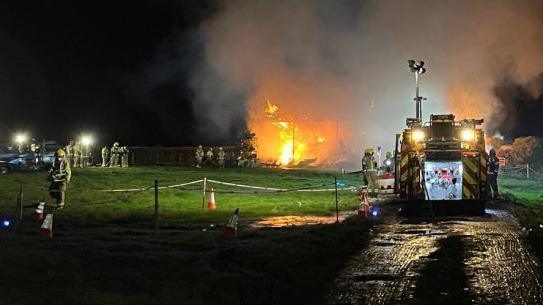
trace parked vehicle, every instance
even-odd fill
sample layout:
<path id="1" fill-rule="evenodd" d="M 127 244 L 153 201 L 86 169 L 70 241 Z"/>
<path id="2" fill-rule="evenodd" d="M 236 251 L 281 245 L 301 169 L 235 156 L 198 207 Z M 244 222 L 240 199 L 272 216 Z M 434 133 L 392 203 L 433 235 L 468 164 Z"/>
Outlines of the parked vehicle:
<path id="1" fill-rule="evenodd" d="M 24 147 L 20 153 L 18 147 L 6 145 L 0 147 L 0 160 L 3 165 L 0 169 L 7 172 L 12 171 L 35 171 L 47 169 L 53 163 L 55 152 L 59 146 L 55 141 L 42 141 L 40 142 L 36 142 Z"/>

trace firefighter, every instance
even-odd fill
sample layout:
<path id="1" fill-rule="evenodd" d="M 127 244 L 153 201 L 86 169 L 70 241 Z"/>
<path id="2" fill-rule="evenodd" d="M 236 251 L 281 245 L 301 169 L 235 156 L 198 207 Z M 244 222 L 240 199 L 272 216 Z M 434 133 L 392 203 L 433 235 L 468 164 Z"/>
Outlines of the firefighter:
<path id="1" fill-rule="evenodd" d="M 110 151 L 110 167 L 118 167 L 119 163 L 119 158 L 121 151 L 120 152 L 120 147 L 118 142 L 114 142 L 112 147 Z"/>
<path id="2" fill-rule="evenodd" d="M 196 169 L 197 168 L 201 168 L 204 155 L 204 151 L 202 145 L 199 145 L 195 152 Z"/>
<path id="3" fill-rule="evenodd" d="M 375 198 L 377 194 L 378 189 L 377 178 L 377 163 L 374 156 L 374 150 L 370 148 L 365 150 L 365 154 L 362 160 L 362 168 L 367 185 L 368 189 L 368 193 L 370 198 Z"/>
<path id="4" fill-rule="evenodd" d="M 109 150 L 107 146 L 103 146 L 102 150 L 101 151 L 102 163 L 101 167 L 105 167 L 108 166 L 109 162 L 108 161 Z"/>
<path id="5" fill-rule="evenodd" d="M 225 166 L 225 160 L 226 154 L 223 149 L 223 147 L 219 147 L 219 151 L 217 155 L 218 155 L 218 164 L 219 168 L 224 168 Z"/>
<path id="6" fill-rule="evenodd" d="M 79 141 L 76 141 L 73 147 L 73 167 L 76 168 L 80 166 L 81 158 L 81 145 Z"/>
<path id="7" fill-rule="evenodd" d="M 68 145 L 65 148 L 65 152 L 67 156 L 67 160 L 72 166 L 74 163 L 74 141 L 70 140 Z"/>
<path id="8" fill-rule="evenodd" d="M 490 192 L 489 193 L 491 199 L 493 200 L 497 199 L 499 193 L 498 192 L 498 188 L 497 179 L 499 168 L 499 161 L 497 157 L 496 158 L 496 153 L 494 149 L 491 149 L 489 152 L 487 172 L 487 179 Z"/>
<path id="9" fill-rule="evenodd" d="M 392 173 L 394 169 L 394 161 L 392 157 L 392 153 L 391 152 L 387 152 L 384 160 L 382 166 L 384 172 L 388 174 Z"/>
<path id="10" fill-rule="evenodd" d="M 65 194 L 67 185 L 70 181 L 71 177 L 71 169 L 64 150 L 58 149 L 55 154 L 55 159 L 52 166 L 50 170 L 48 179 L 51 183 L 49 189 L 50 194 L 52 198 L 56 199 L 58 209 L 64 208 Z"/>
<path id="11" fill-rule="evenodd" d="M 128 167 L 128 163 L 129 151 L 127 147 L 126 146 L 122 146 L 124 147 L 121 147 L 121 167 Z"/>
<path id="12" fill-rule="evenodd" d="M 84 144 L 80 142 L 79 147 L 80 151 L 80 155 L 79 166 L 82 168 L 87 167 L 89 160 L 89 146 Z"/>
<path id="13" fill-rule="evenodd" d="M 214 154 L 212 148 L 210 147 L 208 151 L 206 153 L 206 158 L 203 163 L 203 164 L 212 163 L 210 164 L 215 164 L 214 159 L 213 161 Z"/>

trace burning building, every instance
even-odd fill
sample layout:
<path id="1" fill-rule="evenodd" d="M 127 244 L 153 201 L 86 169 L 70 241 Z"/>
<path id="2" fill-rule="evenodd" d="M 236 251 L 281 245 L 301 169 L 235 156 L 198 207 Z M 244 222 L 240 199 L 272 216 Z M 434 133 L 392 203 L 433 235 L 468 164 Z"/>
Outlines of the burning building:
<path id="1" fill-rule="evenodd" d="M 317 166 L 322 167 L 334 166 L 352 160 L 357 153 L 353 147 L 348 147 L 347 143 L 352 143 L 349 125 L 346 121 L 320 119 L 309 115 L 297 115 L 292 112 L 285 111 L 278 101 L 277 105 L 268 98 L 264 103 L 260 103 L 261 111 L 253 114 L 249 123 L 251 131 L 256 133 L 256 143 L 259 157 L 262 163 L 287 167 Z"/>

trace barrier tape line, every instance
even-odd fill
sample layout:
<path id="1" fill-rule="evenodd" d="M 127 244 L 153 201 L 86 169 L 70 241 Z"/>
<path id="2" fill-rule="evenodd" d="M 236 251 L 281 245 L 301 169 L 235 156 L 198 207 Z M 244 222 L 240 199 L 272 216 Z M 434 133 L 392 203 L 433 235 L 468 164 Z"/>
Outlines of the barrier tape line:
<path id="1" fill-rule="evenodd" d="M 242 184 L 238 184 L 220 181 L 209 179 L 207 179 L 207 183 L 208 182 L 225 185 L 229 186 L 233 186 L 247 188 L 257 189 L 268 190 L 277 191 L 281 190 L 285 190 L 287 189 L 275 188 L 266 187 L 254 186 L 246 185 Z"/>
<path id="2" fill-rule="evenodd" d="M 185 183 L 173 185 L 158 187 L 159 191 L 160 189 L 177 188 L 186 186 L 203 182 L 203 179 L 198 180 Z"/>

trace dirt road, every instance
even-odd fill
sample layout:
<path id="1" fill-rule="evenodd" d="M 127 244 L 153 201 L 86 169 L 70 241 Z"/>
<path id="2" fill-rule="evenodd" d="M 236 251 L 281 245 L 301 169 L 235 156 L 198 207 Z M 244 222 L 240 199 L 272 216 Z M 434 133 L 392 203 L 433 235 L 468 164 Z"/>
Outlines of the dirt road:
<path id="1" fill-rule="evenodd" d="M 489 210 L 487 217 L 466 218 L 442 221 L 436 224 L 422 223 L 402 223 L 381 226 L 367 249 L 352 261 L 336 281 L 335 287 L 330 294 L 330 304 L 520 304 L 543 304 L 543 298 L 539 263 L 528 250 L 524 243 L 522 230 L 513 217 L 501 210 Z"/>

